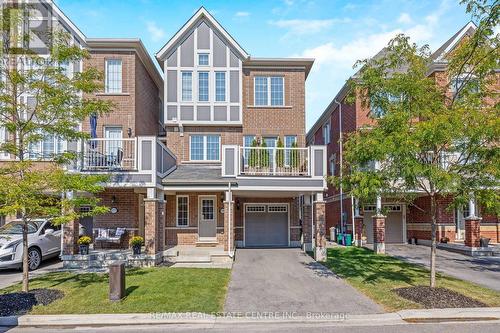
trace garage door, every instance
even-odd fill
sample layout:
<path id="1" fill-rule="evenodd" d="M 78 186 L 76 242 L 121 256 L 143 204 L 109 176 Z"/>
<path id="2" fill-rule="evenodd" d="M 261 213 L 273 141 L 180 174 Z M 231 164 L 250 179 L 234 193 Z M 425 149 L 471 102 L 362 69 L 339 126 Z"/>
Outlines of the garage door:
<path id="1" fill-rule="evenodd" d="M 281 247 L 288 246 L 288 205 L 278 204 L 250 204 L 245 206 L 245 247 Z"/>
<path id="2" fill-rule="evenodd" d="M 401 207 L 397 205 L 386 205 L 385 208 L 390 210 L 392 210 L 386 213 L 385 243 L 404 243 L 403 232 L 403 222 L 401 210 Z M 373 242 L 373 224 L 372 217 L 375 213 L 375 206 L 369 206 L 369 208 L 364 210 L 364 233 L 367 239 L 367 243 L 372 244 Z"/>

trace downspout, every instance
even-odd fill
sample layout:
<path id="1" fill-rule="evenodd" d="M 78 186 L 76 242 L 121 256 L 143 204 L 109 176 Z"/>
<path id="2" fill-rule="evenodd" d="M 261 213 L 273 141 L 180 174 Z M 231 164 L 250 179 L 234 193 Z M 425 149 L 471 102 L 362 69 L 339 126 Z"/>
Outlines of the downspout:
<path id="1" fill-rule="evenodd" d="M 227 200 L 228 198 L 228 236 L 227 234 L 228 240 L 228 255 L 231 259 L 232 258 L 234 257 L 234 253 L 231 252 L 231 226 L 232 212 L 231 208 L 232 204 L 232 200 L 231 183 L 230 181 L 228 184 L 228 190 L 229 194 Z"/>
<path id="2" fill-rule="evenodd" d="M 344 233 L 344 228 L 343 213 L 343 183 L 342 185 L 343 177 L 343 144 L 342 121 L 342 104 L 340 103 L 335 99 L 334 98 L 334 102 L 338 105 L 339 109 L 339 167 L 340 189 L 340 214 L 341 228 L 341 232 Z"/>
<path id="3" fill-rule="evenodd" d="M 352 194 L 351 195 L 351 213 L 352 231 L 352 240 L 354 240 L 355 231 L 355 227 L 354 214 L 355 216 L 354 209 L 354 198 Z"/>

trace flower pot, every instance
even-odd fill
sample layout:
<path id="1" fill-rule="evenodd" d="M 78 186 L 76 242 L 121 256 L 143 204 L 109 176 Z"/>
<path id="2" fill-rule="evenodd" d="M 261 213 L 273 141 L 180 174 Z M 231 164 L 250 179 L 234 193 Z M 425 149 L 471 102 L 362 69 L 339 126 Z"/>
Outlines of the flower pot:
<path id="1" fill-rule="evenodd" d="M 89 253 L 89 245 L 87 244 L 85 245 L 79 245 L 79 251 L 81 255 L 88 255 Z"/>
<path id="2" fill-rule="evenodd" d="M 140 255 L 141 253 L 141 246 L 139 245 L 134 245 L 132 246 L 133 252 L 133 254 L 136 255 Z"/>

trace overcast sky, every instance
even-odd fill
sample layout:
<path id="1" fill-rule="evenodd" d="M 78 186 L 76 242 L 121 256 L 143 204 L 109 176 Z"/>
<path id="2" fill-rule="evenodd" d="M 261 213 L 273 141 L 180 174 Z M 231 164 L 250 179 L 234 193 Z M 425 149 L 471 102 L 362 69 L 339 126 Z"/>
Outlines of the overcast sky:
<path id="1" fill-rule="evenodd" d="M 201 5 L 208 9 L 250 55 L 258 57 L 311 57 L 317 59 L 306 83 L 306 98 L 307 128 L 311 127 L 344 83 L 354 71 L 352 67 L 356 60 L 372 56 L 380 50 L 392 37 L 401 32 L 407 34 L 418 44 L 429 44 L 433 51 L 471 19 L 457 0 L 350 0 L 313 0 L 233 1 L 145 0 L 55 0 L 61 9 L 73 20 L 87 37 L 141 37 L 152 57 Z"/>

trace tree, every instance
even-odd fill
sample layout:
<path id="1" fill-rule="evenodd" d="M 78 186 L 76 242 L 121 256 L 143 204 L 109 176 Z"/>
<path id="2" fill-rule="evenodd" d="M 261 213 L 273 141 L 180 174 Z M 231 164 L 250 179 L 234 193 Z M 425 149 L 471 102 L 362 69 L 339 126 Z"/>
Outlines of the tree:
<path id="1" fill-rule="evenodd" d="M 283 168 L 284 164 L 284 158 L 285 152 L 284 145 L 280 137 L 279 136 L 277 141 L 276 160 L 276 166 L 280 168 Z"/>
<path id="2" fill-rule="evenodd" d="M 298 150 L 298 144 L 295 142 L 293 142 L 291 146 L 292 150 L 291 148 L 289 157 L 290 161 L 290 166 L 295 169 L 296 168 L 298 167 L 301 161 L 300 162 L 300 158 Z M 301 168 L 302 170 L 302 165 Z"/>
<path id="3" fill-rule="evenodd" d="M 249 162 L 248 160 L 248 165 L 253 168 L 257 167 L 259 162 L 259 153 L 257 149 L 255 148 L 259 147 L 259 144 L 257 140 L 255 139 L 253 139 L 251 144 L 251 148 L 249 153 L 248 156 Z"/>
<path id="4" fill-rule="evenodd" d="M 497 72 L 499 55 L 499 36 L 494 34 L 494 28 L 499 25 L 499 5 L 481 1 L 461 1 L 467 4 L 467 12 L 471 13 L 478 27 L 473 36 L 466 39 L 447 57 L 449 84 L 439 85 L 433 77 L 428 77 L 428 70 L 432 60 L 427 46 L 420 47 L 410 42 L 408 37 L 400 35 L 392 40 L 379 58 L 360 61 L 359 76 L 350 82 L 353 94 L 351 100 L 357 95 L 364 106 L 370 106 L 374 112 L 375 124 L 348 135 L 344 149 L 344 177 L 342 182 L 352 195 L 365 202 L 373 202 L 378 195 L 395 198 L 412 204 L 417 193 L 423 193 L 430 198 L 431 231 L 430 278 L 430 288 L 435 286 L 437 202 L 440 197 L 452 197 L 453 203 L 449 208 L 463 205 L 471 199 L 495 214 L 500 214 L 499 177 L 499 148 L 500 116 L 498 98 Z M 365 167 L 378 160 L 376 168 Z M 342 180 L 331 178 L 337 185 Z"/>
<path id="5" fill-rule="evenodd" d="M 270 164 L 270 153 L 268 149 L 267 150 L 267 145 L 265 141 L 266 140 L 262 140 L 261 145 L 261 149 L 259 149 L 259 166 L 263 168 L 268 168 Z"/>
<path id="6" fill-rule="evenodd" d="M 77 45 L 72 44 L 68 33 L 57 30 L 45 32 L 49 44 L 47 54 L 40 54 L 29 48 L 30 32 L 16 31 L 21 22 L 28 19 L 29 8 L 10 7 L 6 5 L 2 8 L 3 19 L 2 30 L 3 39 L 0 69 L 0 127 L 6 130 L 7 135 L 0 145 L 0 151 L 10 157 L 10 161 L 0 165 L 0 214 L 18 216 L 23 222 L 23 291 L 27 292 L 29 288 L 28 246 L 27 233 L 29 222 L 38 217 L 50 217 L 55 224 L 62 224 L 76 219 L 84 215 L 94 215 L 106 212 L 106 208 L 98 205 L 98 200 L 91 195 L 102 190 L 100 184 L 107 179 L 102 176 L 92 176 L 66 172 L 64 168 L 78 157 L 75 152 L 43 152 L 38 154 L 32 147 L 44 141 L 56 146 L 88 138 L 88 135 L 78 130 L 80 124 L 92 114 L 103 114 L 112 111 L 112 104 L 98 99 L 84 97 L 101 89 L 102 74 L 92 67 L 70 76 L 66 74 L 67 67 L 89 57 L 88 52 Z M 81 214 L 78 209 L 80 205 L 90 206 L 90 211 Z M 61 195 L 61 193 L 73 193 L 73 195 Z"/>

